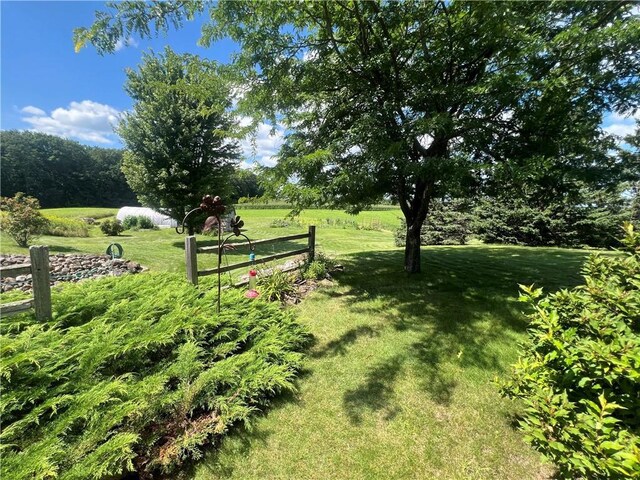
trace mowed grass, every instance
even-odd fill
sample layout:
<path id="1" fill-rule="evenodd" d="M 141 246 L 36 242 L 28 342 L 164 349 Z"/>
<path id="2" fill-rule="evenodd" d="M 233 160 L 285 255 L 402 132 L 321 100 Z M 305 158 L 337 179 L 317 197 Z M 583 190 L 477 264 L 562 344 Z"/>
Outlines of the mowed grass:
<path id="1" fill-rule="evenodd" d="M 250 432 L 238 426 L 189 473 L 196 480 L 226 478 L 249 479 L 383 479 L 392 478 L 423 479 L 549 479 L 554 471 L 523 440 L 513 423 L 520 406 L 500 397 L 494 380 L 504 378 L 518 354 L 518 343 L 525 339 L 526 320 L 522 312 L 526 306 L 517 302 L 518 283 L 535 283 L 550 291 L 579 284 L 579 270 L 589 252 L 574 250 L 498 246 L 430 247 L 423 249 L 423 274 L 408 276 L 402 270 L 402 250 L 394 247 L 391 229 L 367 230 L 318 223 L 337 212 L 312 211 L 309 222 L 318 224 L 318 248 L 337 257 L 345 267 L 332 284 L 309 295 L 296 309 L 300 319 L 314 335 L 315 343 L 310 349 L 297 394 L 282 398 L 264 415 L 256 419 Z M 75 238 L 44 237 L 40 241 L 55 251 L 102 251 L 111 240 L 123 244 L 125 256 L 157 270 L 174 271 L 184 270 L 183 238 L 170 230 L 147 232 L 132 232 L 131 236 Z M 282 219 L 287 210 L 239 210 L 251 239 L 267 238 L 305 231 L 305 216 L 299 226 L 271 228 L 272 220 Z M 258 255 L 269 255 L 271 246 L 257 250 Z M 9 244 L 3 236 L 2 253 Z"/>
<path id="2" fill-rule="evenodd" d="M 330 210 L 306 210 L 297 219 L 299 224 L 275 228 L 271 226 L 274 221 L 283 219 L 291 211 L 287 209 L 266 210 L 238 208 L 237 212 L 246 222 L 246 234 L 252 239 L 271 238 L 306 232 L 309 225 L 317 224 L 317 244 L 329 254 L 336 254 L 374 249 L 394 249 L 391 231 L 399 225 L 400 211 L 366 211 L 357 216 Z M 184 235 L 177 234 L 173 228 L 147 231 L 126 231 L 118 236 L 105 236 L 96 225 L 89 229 L 89 238 L 41 236 L 35 240 L 35 244 L 48 245 L 51 253 L 85 253 L 104 254 L 111 243 L 118 243 L 124 248 L 124 257 L 142 264 L 152 271 L 185 272 L 184 249 Z M 70 218 L 96 217 L 107 214 L 114 216 L 118 209 L 86 208 L 42 209 L 43 215 Z M 299 248 L 303 240 L 282 245 L 269 245 L 261 247 L 256 251 L 257 257 Z M 19 247 L 3 232 L 0 236 L 0 254 L 13 253 L 28 254 L 28 249 Z M 200 268 L 213 268 L 217 260 L 215 255 L 199 256 Z M 249 251 L 240 251 L 228 253 L 224 260 L 234 264 L 234 258 L 245 260 Z M 198 235 L 198 245 L 212 245 L 217 243 L 215 237 Z M 343 220 L 340 224 L 327 225 L 326 219 Z M 378 230 L 357 230 L 357 223 L 369 229 L 372 225 Z"/>
<path id="3" fill-rule="evenodd" d="M 66 208 L 44 209 L 40 210 L 45 217 L 53 216 L 57 217 L 74 219 L 89 218 L 100 219 L 115 216 L 118 210 L 117 208 L 95 207 L 79 207 L 75 208 Z"/>
<path id="4" fill-rule="evenodd" d="M 477 247 L 433 247 L 423 249 L 423 274 L 409 277 L 401 271 L 402 251 L 364 251 L 343 256 L 346 271 L 337 277 L 333 287 L 318 290 L 297 307 L 300 319 L 316 336 L 304 377 L 299 382 L 299 392 L 258 420 L 252 431 L 240 430 L 230 436 L 196 468 L 193 478 L 199 480 L 226 478 L 249 479 L 278 478 L 315 479 L 528 479 L 549 478 L 554 470 L 525 444 L 513 425 L 517 405 L 500 397 L 494 379 L 504 378 L 517 356 L 519 342 L 525 338 L 526 321 L 522 314 L 523 304 L 517 303 L 517 282 L 538 283 L 552 290 L 580 283 L 578 271 L 586 256 L 586 252 L 555 249 L 481 246 Z"/>

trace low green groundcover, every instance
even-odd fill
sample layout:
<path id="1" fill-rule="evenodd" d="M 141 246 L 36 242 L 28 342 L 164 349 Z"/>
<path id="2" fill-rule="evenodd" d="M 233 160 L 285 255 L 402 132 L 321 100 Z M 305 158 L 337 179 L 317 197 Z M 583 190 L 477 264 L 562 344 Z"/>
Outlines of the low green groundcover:
<path id="1" fill-rule="evenodd" d="M 245 299 L 241 291 L 223 291 L 221 314 L 215 314 L 215 290 L 207 287 L 193 288 L 179 276 L 147 274 L 73 284 L 54 294 L 53 321 L 39 325 L 30 314 L 3 320 L 0 371 L 3 387 L 0 405 L 2 420 L 0 477 L 10 479 L 62 479 L 115 478 L 134 470 L 145 476 L 172 470 L 187 459 L 200 457 L 200 447 L 225 433 L 233 422 L 247 421 L 255 411 L 265 407 L 276 392 L 294 389 L 294 378 L 301 365 L 303 347 L 309 335 L 279 304 Z"/>

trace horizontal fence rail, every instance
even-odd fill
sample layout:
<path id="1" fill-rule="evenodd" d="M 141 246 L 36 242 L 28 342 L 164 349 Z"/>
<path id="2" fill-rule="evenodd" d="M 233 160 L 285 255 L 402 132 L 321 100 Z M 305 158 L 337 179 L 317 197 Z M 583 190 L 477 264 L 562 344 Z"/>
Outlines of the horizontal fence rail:
<path id="1" fill-rule="evenodd" d="M 288 236 L 252 241 L 251 244 L 253 246 L 270 244 L 307 238 L 309 237 L 309 233 L 305 233 L 301 234 L 297 234 Z M 197 253 L 218 253 L 218 246 L 208 246 L 206 247 L 201 247 L 197 248 Z M 248 242 L 241 242 L 237 243 L 231 243 L 226 245 L 234 247 L 239 247 L 250 246 Z"/>
<path id="2" fill-rule="evenodd" d="M 306 233 L 253 241 L 249 245 L 249 242 L 233 243 L 227 244 L 235 247 L 252 246 L 270 244 L 302 239 L 308 239 L 307 247 L 303 248 L 271 255 L 256 259 L 253 261 L 246 261 L 222 267 L 202 270 L 197 270 L 197 253 L 205 254 L 218 253 L 218 246 L 197 247 L 195 236 L 190 236 L 185 239 L 185 251 L 187 278 L 192 284 L 197 285 L 199 277 L 215 274 L 222 273 L 257 264 L 263 264 L 272 261 L 305 254 L 308 254 L 309 260 L 312 261 L 315 255 L 315 226 L 309 226 L 308 232 Z"/>
<path id="3" fill-rule="evenodd" d="M 31 246 L 29 249 L 30 259 L 30 263 L 15 265 L 4 266 L 0 267 L 0 277 L 5 278 L 18 275 L 31 274 L 33 298 L 0 305 L 0 316 L 11 316 L 28 310 L 34 307 L 37 320 L 44 321 L 51 319 L 52 314 L 48 247 L 44 246 Z"/>
<path id="4" fill-rule="evenodd" d="M 13 277 L 13 276 L 31 274 L 31 263 L 25 263 L 21 264 L 5 266 L 0 267 L 0 275 L 2 278 Z"/>

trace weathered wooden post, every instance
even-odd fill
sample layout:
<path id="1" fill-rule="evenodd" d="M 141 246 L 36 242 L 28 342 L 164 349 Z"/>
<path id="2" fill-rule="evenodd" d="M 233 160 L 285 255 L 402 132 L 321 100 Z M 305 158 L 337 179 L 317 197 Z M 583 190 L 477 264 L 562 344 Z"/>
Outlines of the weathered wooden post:
<path id="1" fill-rule="evenodd" d="M 40 321 L 50 320 L 52 316 L 50 280 L 48 247 L 44 246 L 31 246 L 29 249 L 31 264 L 32 284 L 36 319 Z"/>
<path id="2" fill-rule="evenodd" d="M 315 255 L 315 228 L 317 228 L 313 225 L 309 225 L 308 230 L 309 237 L 308 238 L 308 247 L 309 251 L 308 256 L 309 262 L 310 262 L 314 261 Z"/>
<path id="3" fill-rule="evenodd" d="M 195 285 L 199 284 L 198 283 L 197 256 L 197 245 L 195 236 L 187 236 L 185 239 L 185 247 L 186 269 L 187 277 L 188 281 Z"/>

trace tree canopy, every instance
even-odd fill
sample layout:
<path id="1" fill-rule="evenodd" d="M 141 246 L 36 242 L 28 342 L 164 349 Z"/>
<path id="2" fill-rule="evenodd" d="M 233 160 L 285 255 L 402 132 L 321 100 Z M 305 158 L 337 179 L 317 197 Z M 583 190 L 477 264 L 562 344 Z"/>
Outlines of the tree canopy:
<path id="1" fill-rule="evenodd" d="M 75 31 L 76 46 L 91 42 L 101 51 L 112 51 L 118 38 L 132 34 L 149 35 L 151 22 L 161 31 L 207 9 L 212 22 L 203 28 L 202 45 L 228 36 L 241 46 L 233 66 L 248 91 L 241 106 L 255 115 L 284 123 L 289 132 L 271 177 L 283 185 L 279 193 L 302 207 L 321 203 L 357 211 L 384 197 L 397 200 L 406 220 L 405 270 L 420 272 L 420 230 L 434 198 L 464 195 L 490 183 L 495 176 L 521 175 L 525 184 L 548 177 L 565 186 L 576 180 L 596 180 L 609 169 L 605 136 L 599 126 L 606 111 L 628 113 L 638 108 L 640 59 L 640 21 L 630 2 L 567 2 L 369 1 L 295 2 L 221 1 L 217 2 L 189 1 L 172 4 L 113 4 L 111 12 L 102 12 L 93 27 Z"/>
<path id="2" fill-rule="evenodd" d="M 162 211 L 180 222 L 186 212 L 199 205 L 203 194 L 225 195 L 230 189 L 230 177 L 239 154 L 237 142 L 234 138 L 235 124 L 230 109 L 231 103 L 229 86 L 218 73 L 217 65 L 192 55 L 178 55 L 168 48 L 160 55 L 146 54 L 138 70 L 128 70 L 125 89 L 135 102 L 132 111 L 124 115 L 117 129 L 127 149 L 124 156 L 123 169 L 127 180 L 142 204 Z"/>
<path id="3" fill-rule="evenodd" d="M 84 146 L 74 141 L 36 132 L 10 130 L 1 132 L 0 153 L 0 162 L 2 174 L 0 177 L 2 194 L 8 197 L 14 196 L 18 192 L 23 192 L 27 195 L 36 197 L 44 208 L 70 207 L 79 206 L 118 207 L 137 204 L 136 197 L 127 184 L 121 170 L 122 150 Z"/>

